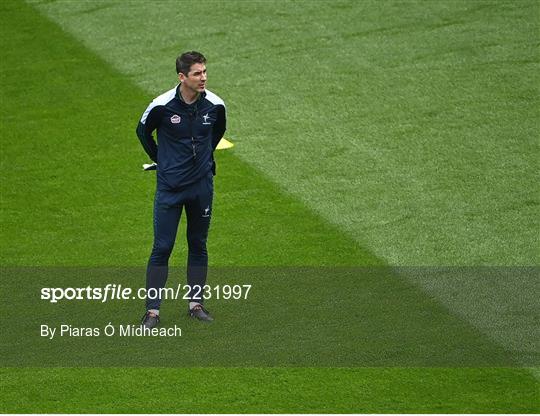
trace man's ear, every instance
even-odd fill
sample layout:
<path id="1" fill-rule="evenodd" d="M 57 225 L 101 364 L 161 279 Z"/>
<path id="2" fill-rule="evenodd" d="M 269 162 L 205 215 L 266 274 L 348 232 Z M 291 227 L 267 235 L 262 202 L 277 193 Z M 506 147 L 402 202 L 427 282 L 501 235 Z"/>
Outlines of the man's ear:
<path id="1" fill-rule="evenodd" d="M 181 71 L 178 75 L 178 78 L 180 82 L 181 84 L 186 78 L 185 73 L 184 75 Z"/>

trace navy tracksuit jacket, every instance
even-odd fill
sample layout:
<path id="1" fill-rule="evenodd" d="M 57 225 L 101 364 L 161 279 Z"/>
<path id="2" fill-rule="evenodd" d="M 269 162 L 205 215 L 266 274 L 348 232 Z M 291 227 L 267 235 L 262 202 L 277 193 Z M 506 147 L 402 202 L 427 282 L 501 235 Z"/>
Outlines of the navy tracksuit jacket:
<path id="1" fill-rule="evenodd" d="M 168 261 L 173 248 L 182 211 L 185 207 L 187 222 L 188 257 L 187 274 L 188 284 L 191 288 L 191 301 L 204 302 L 195 286 L 205 286 L 208 261 L 206 243 L 211 215 L 213 195 L 213 177 L 215 170 L 213 152 L 226 131 L 226 114 L 224 102 L 218 96 L 207 90 L 201 94 L 196 102 L 188 105 L 182 100 L 178 86 L 155 98 L 147 108 L 139 122 L 136 131 L 145 151 L 152 160 L 157 163 L 157 186 L 154 204 L 154 242 L 147 269 L 146 285 L 147 289 L 159 289 L 165 286 L 168 274 Z M 148 298 L 146 304 L 147 309 L 159 309 L 161 298 L 153 299 Z M 153 137 L 153 130 L 157 130 L 157 145 Z"/>

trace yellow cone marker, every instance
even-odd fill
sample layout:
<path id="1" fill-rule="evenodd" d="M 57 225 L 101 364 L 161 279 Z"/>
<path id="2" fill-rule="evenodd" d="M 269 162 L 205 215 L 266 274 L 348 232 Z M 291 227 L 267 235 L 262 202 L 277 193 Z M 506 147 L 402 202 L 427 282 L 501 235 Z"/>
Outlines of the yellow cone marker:
<path id="1" fill-rule="evenodd" d="M 218 150 L 228 149 L 233 147 L 234 145 L 233 143 L 224 138 L 222 138 L 218 144 L 216 148 Z"/>

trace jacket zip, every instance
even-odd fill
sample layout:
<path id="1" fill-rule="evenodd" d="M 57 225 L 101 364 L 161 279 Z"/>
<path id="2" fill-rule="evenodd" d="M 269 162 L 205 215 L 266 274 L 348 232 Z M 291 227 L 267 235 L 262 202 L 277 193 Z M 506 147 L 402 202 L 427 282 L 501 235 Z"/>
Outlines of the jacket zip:
<path id="1" fill-rule="evenodd" d="M 190 116 L 190 128 L 192 147 L 193 157 L 193 161 L 195 164 L 196 160 L 196 151 L 194 138 L 193 129 L 193 125 L 196 119 L 196 106 L 195 108 L 195 112 L 191 111 L 189 112 Z"/>

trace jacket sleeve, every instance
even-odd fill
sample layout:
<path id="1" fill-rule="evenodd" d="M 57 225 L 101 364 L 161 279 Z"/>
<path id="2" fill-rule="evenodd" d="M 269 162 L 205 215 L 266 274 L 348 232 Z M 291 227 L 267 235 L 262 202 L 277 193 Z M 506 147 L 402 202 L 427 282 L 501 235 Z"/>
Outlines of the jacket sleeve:
<path id="1" fill-rule="evenodd" d="M 212 137 L 212 146 L 213 150 L 215 150 L 219 142 L 223 136 L 226 130 L 226 111 L 224 105 L 218 105 L 217 108 L 217 117 L 216 121 L 213 126 Z"/>
<path id="2" fill-rule="evenodd" d="M 146 153 L 147 153 L 151 160 L 157 163 L 157 145 L 152 133 L 158 126 L 160 110 L 161 106 L 155 106 L 153 101 L 148 107 L 141 118 L 136 129 L 137 135 Z"/>

